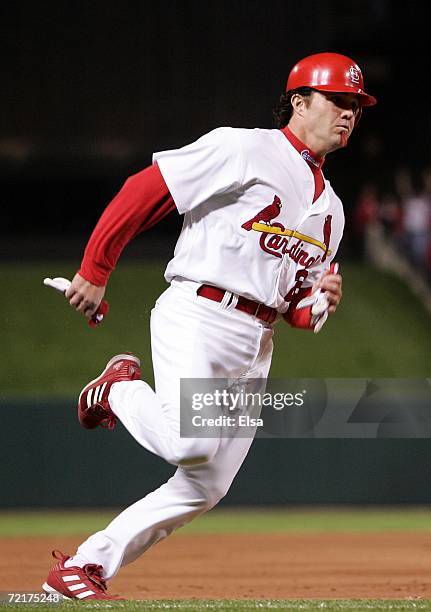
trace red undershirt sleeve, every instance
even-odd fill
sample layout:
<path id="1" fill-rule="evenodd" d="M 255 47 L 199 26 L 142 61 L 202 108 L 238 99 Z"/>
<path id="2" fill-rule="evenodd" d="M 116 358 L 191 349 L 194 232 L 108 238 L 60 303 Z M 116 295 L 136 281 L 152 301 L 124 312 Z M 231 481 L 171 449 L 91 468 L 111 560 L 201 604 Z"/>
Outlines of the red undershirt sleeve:
<path id="1" fill-rule="evenodd" d="M 304 329 L 312 329 L 311 324 L 311 306 L 309 306 L 299 310 L 296 307 L 299 301 L 312 294 L 312 288 L 302 288 L 297 294 L 295 298 L 291 303 L 286 313 L 282 315 L 286 322 L 293 327 Z"/>
<path id="2" fill-rule="evenodd" d="M 105 286 L 111 273 L 114 269 L 121 253 L 125 246 L 139 233 L 150 228 L 160 221 L 170 212 L 176 208 L 174 201 L 156 163 L 142 171 L 128 178 L 119 192 L 106 208 L 99 220 L 87 244 L 79 272 L 86 280 L 97 286 Z"/>

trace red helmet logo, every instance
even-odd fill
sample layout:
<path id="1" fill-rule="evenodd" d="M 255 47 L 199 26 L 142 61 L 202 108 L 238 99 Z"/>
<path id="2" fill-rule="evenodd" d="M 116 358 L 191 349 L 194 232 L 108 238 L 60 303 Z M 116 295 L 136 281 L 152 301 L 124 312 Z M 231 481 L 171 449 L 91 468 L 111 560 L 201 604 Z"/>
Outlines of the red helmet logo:
<path id="1" fill-rule="evenodd" d="M 360 83 L 360 74 L 357 68 L 353 65 L 351 65 L 349 70 L 352 83 L 359 85 Z"/>

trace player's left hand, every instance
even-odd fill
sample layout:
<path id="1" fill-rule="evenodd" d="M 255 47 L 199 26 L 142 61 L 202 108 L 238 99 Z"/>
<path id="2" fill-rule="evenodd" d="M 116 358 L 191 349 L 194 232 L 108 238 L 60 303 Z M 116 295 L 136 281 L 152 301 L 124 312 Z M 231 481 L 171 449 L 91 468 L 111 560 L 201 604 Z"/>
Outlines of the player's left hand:
<path id="1" fill-rule="evenodd" d="M 76 273 L 70 286 L 65 293 L 65 295 L 71 306 L 83 314 L 86 318 L 91 319 L 96 312 L 100 305 L 105 292 L 106 287 L 101 287 L 94 285 L 81 276 L 79 273 Z"/>
<path id="2" fill-rule="evenodd" d="M 328 313 L 333 314 L 336 310 L 342 298 L 342 276 L 338 272 L 338 264 L 331 264 L 330 269 L 325 271 L 317 281 L 313 287 L 313 293 L 319 289 L 324 292 L 329 304 Z"/>

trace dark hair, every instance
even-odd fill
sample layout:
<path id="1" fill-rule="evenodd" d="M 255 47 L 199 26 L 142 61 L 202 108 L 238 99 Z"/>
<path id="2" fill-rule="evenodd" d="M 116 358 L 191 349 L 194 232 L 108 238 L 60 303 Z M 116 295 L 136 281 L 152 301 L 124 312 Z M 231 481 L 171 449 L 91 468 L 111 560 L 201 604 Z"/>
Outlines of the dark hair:
<path id="1" fill-rule="evenodd" d="M 306 97 L 311 95 L 313 89 L 305 86 L 294 89 L 282 94 L 277 105 L 273 111 L 273 116 L 275 124 L 277 128 L 284 128 L 289 122 L 293 112 L 293 108 L 291 104 L 291 99 L 294 94 L 299 94 Z"/>

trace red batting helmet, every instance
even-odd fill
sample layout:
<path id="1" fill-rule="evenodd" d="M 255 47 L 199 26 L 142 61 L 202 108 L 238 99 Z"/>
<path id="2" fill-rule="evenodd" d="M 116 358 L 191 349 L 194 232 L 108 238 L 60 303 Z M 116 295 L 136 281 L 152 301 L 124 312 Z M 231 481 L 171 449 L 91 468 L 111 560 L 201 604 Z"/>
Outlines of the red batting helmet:
<path id="1" fill-rule="evenodd" d="M 294 66 L 289 75 L 286 87 L 286 92 L 301 87 L 309 87 L 324 92 L 344 92 L 357 94 L 359 98 L 361 106 L 371 106 L 377 103 L 376 98 L 364 92 L 364 83 L 361 70 L 357 64 L 350 58 L 338 53 L 324 53 L 314 54 L 306 57 L 301 60 Z"/>

